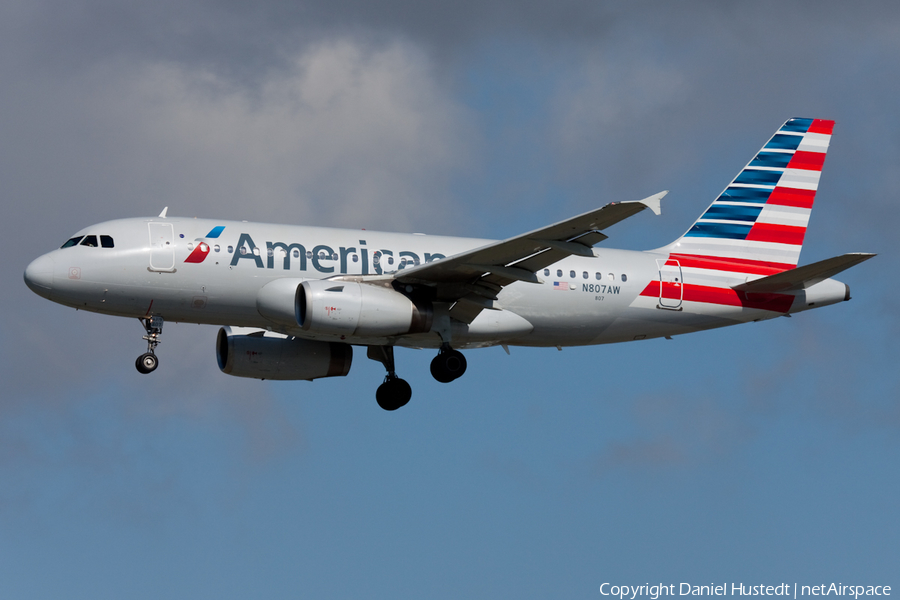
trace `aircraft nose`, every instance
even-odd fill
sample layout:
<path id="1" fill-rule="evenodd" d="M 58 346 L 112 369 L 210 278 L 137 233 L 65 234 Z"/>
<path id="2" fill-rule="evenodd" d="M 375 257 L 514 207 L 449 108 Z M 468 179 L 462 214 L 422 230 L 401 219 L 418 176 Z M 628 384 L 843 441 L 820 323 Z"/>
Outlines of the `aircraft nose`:
<path id="1" fill-rule="evenodd" d="M 43 255 L 31 262 L 27 267 L 24 273 L 24 280 L 27 286 L 33 291 L 39 295 L 44 296 L 52 289 L 53 280 L 54 264 L 53 258 L 48 255 Z"/>

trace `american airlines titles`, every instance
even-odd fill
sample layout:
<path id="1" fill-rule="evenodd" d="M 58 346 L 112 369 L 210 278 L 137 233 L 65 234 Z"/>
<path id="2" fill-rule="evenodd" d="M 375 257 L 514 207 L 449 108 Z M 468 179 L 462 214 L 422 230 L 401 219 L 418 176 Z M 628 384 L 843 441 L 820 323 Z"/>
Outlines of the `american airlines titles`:
<path id="1" fill-rule="evenodd" d="M 266 262 L 264 263 L 262 254 L 248 233 L 241 233 L 230 264 L 235 267 L 241 259 L 253 261 L 257 268 L 276 269 L 276 258 L 280 260 L 282 270 L 292 269 L 292 261 L 299 261 L 299 270 L 304 271 L 311 267 L 320 273 L 335 273 L 348 274 L 351 262 L 360 262 L 360 274 L 364 275 L 373 274 L 377 275 L 445 258 L 443 254 L 426 252 L 420 257 L 417 253 L 405 250 L 397 252 L 396 259 L 399 263 L 394 267 L 395 258 L 393 250 L 381 249 L 371 252 L 363 239 L 359 241 L 360 247 L 339 247 L 336 252 L 331 246 L 320 244 L 308 249 L 300 243 L 266 242 Z"/>
<path id="2" fill-rule="evenodd" d="M 359 241 L 359 247 L 338 247 L 337 252 L 332 246 L 321 244 L 308 248 L 302 244 L 266 241 L 265 257 L 248 233 L 241 233 L 230 263 L 232 267 L 237 266 L 240 260 L 248 260 L 253 262 L 257 268 L 275 269 L 279 265 L 286 271 L 297 268 L 301 271 L 307 271 L 310 266 L 317 272 L 325 274 L 350 274 L 351 263 L 360 263 L 358 272 L 354 267 L 353 271 L 362 275 L 377 275 L 423 264 L 446 258 L 445 254 L 425 252 L 421 256 L 415 252 L 404 250 L 396 252 L 388 249 L 369 250 L 364 239 Z M 620 294 L 620 286 L 597 283 L 583 283 L 580 291 L 604 294 Z M 577 284 L 570 284 L 566 282 L 556 289 L 578 290 Z M 595 298 L 601 300 L 603 295 Z"/>

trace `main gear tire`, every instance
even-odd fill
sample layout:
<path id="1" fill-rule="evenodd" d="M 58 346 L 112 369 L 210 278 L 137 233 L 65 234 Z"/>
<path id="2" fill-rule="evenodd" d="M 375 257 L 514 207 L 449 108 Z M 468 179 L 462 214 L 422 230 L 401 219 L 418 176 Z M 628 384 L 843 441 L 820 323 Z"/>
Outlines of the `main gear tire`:
<path id="1" fill-rule="evenodd" d="M 411 387 L 405 380 L 395 377 L 393 378 L 387 378 L 378 388 L 376 392 L 376 401 L 381 408 L 387 411 L 394 411 L 406 405 L 411 398 L 412 392 Z"/>
<path id="2" fill-rule="evenodd" d="M 451 350 L 440 352 L 432 361 L 430 367 L 432 376 L 438 381 L 442 383 L 449 383 L 462 376 L 465 372 L 467 367 L 467 363 L 463 354 L 456 350 Z"/>

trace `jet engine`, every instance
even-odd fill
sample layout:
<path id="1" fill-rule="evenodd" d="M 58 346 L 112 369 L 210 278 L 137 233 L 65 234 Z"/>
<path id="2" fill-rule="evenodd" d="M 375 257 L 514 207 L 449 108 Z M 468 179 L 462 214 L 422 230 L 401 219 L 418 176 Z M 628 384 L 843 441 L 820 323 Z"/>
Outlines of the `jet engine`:
<path id="1" fill-rule="evenodd" d="M 433 313 L 430 303 L 417 303 L 392 288 L 363 283 L 322 280 L 307 280 L 301 284 L 296 297 L 296 314 L 300 326 L 311 333 L 337 335 L 379 337 L 427 332 L 431 328 Z"/>
<path id="2" fill-rule="evenodd" d="M 253 333 L 237 333 L 227 326 L 219 330 L 216 347 L 216 353 L 219 367 L 224 373 L 240 377 L 281 380 L 311 380 L 321 378 L 348 375 L 352 360 L 352 347 L 347 344 L 307 340 L 259 330 L 245 330 Z"/>

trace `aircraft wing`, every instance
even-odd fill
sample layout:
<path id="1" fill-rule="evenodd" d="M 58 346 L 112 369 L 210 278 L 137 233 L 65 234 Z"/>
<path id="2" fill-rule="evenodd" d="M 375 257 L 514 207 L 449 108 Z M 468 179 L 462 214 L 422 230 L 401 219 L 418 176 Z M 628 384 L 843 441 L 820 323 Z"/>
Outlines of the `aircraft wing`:
<path id="1" fill-rule="evenodd" d="M 451 317 L 470 323 L 482 309 L 493 308 L 492 304 L 501 288 L 517 281 L 540 283 L 536 272 L 570 255 L 593 257 L 592 246 L 608 237 L 600 231 L 649 207 L 655 214 L 660 214 L 660 200 L 669 192 L 663 191 L 642 200 L 613 203 L 557 223 L 437 261 L 402 270 L 393 278 L 401 283 L 430 285 L 437 288 L 437 300 L 456 302 L 451 311 Z"/>
<path id="2" fill-rule="evenodd" d="M 849 253 L 814 263 L 734 286 L 733 289 L 746 292 L 757 293 L 797 291 L 810 287 L 876 255 L 869 253 Z"/>

